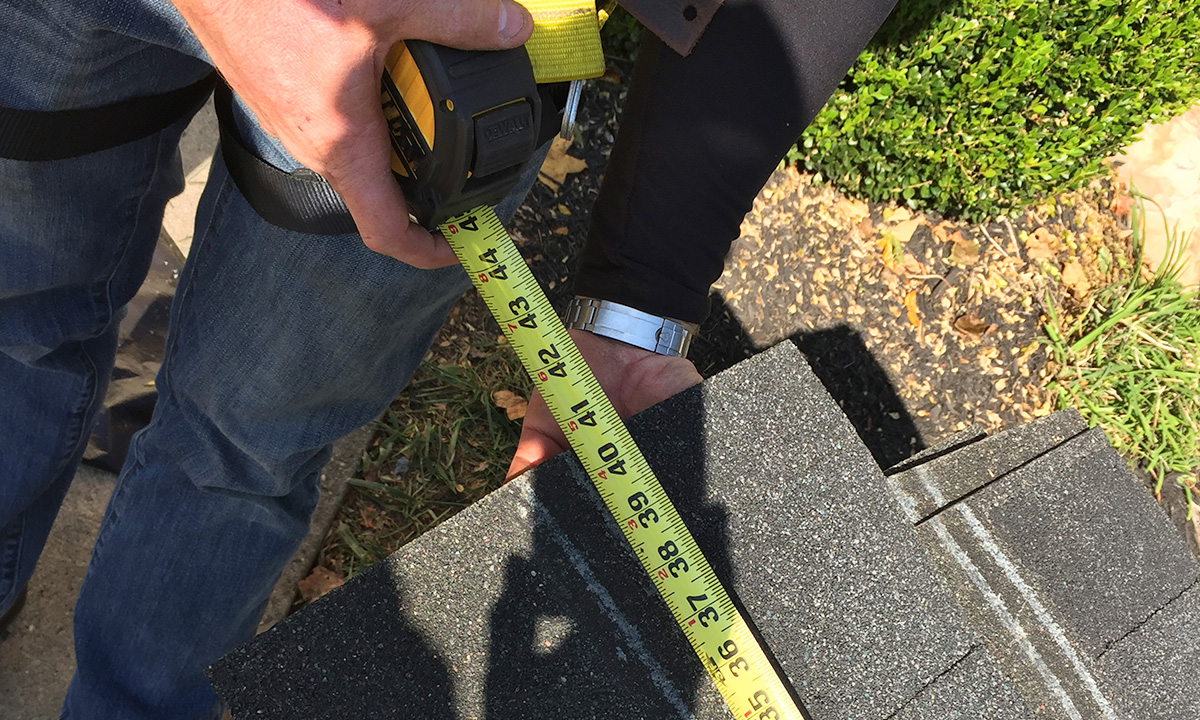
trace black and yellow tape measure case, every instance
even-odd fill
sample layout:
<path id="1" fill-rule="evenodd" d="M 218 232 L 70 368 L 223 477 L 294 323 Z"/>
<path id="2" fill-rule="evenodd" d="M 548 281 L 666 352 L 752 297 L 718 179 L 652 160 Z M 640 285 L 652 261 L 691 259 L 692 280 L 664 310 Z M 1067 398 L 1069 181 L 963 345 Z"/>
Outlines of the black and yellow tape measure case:
<path id="1" fill-rule="evenodd" d="M 517 184 L 523 166 L 539 144 L 542 127 L 543 103 L 525 47 L 487 53 L 462 51 L 422 41 L 409 41 L 395 45 L 388 58 L 382 85 L 382 98 L 393 150 L 392 168 L 410 203 L 410 211 L 425 228 L 433 229 L 449 218 L 479 206 L 497 203 Z"/>

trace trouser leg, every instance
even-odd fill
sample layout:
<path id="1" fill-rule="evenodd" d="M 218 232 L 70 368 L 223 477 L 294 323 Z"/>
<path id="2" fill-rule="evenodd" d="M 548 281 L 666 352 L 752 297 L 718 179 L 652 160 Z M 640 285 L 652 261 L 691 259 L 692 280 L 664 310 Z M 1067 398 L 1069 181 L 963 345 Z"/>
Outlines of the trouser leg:
<path id="1" fill-rule="evenodd" d="M 332 441 L 376 417 L 409 379 L 453 303 L 469 285 L 461 267 L 422 271 L 367 250 L 356 236 L 316 236 L 282 230 L 263 222 L 246 204 L 217 158 L 200 208 L 195 237 L 174 301 L 164 363 L 157 381 L 159 402 L 150 425 L 137 435 L 104 519 L 74 617 L 78 668 L 63 709 L 69 717 L 207 717 L 217 702 L 200 670 L 249 636 L 278 573 L 306 531 L 317 496 L 317 480 Z"/>
<path id="2" fill-rule="evenodd" d="M 112 367 L 121 312 L 145 276 L 159 232 L 165 201 L 183 187 L 176 147 L 185 120 L 136 144 L 79 158 L 42 164 L 0 160 L 0 609 L 10 603 L 29 578 L 81 456 Z"/>

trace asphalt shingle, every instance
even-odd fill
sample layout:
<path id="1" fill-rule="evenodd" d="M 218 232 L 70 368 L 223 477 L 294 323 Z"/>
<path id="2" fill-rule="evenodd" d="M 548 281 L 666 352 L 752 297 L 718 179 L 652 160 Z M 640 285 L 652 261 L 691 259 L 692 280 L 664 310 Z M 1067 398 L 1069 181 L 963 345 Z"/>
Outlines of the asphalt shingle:
<path id="1" fill-rule="evenodd" d="M 728 713 L 572 456 L 560 456 L 413 542 L 380 565 L 217 663 L 209 676 L 238 718 L 408 717 L 726 717 Z M 719 576 L 736 592 L 814 717 L 863 720 L 889 717 L 919 696 L 980 643 L 959 616 L 952 596 L 918 548 L 916 536 L 895 505 L 871 456 L 793 346 L 784 343 L 641 415 L 629 425 Z"/>
<path id="2" fill-rule="evenodd" d="M 951 588 L 956 587 L 965 615 L 1032 706 L 1045 708 L 1045 717 L 1120 719 L 1116 701 L 1123 691 L 1097 670 L 1095 658 L 1145 623 L 1152 613 L 1196 583 L 1200 570 L 1163 514 L 1097 429 L 1071 435 L 1077 423 L 1068 416 L 1066 423 L 1042 422 L 980 441 L 930 463 L 943 463 L 936 473 L 920 465 L 890 479 Z M 947 466 L 965 473 L 973 469 L 988 481 L 955 501 L 942 495 Z M 1196 716 L 1166 708 L 1153 717 L 1182 719 Z M 942 509 L 922 517 L 922 501 Z"/>

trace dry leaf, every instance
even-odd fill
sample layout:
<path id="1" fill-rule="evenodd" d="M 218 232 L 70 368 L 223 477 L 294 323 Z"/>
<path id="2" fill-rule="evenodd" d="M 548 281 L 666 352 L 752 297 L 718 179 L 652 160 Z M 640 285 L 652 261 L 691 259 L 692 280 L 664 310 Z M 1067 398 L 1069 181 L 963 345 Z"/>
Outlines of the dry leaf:
<path id="1" fill-rule="evenodd" d="M 970 337 L 977 340 L 992 327 L 991 325 L 984 320 L 973 313 L 968 313 L 958 317 L 954 322 L 954 326 L 957 330 Z"/>
<path id="2" fill-rule="evenodd" d="M 496 406 L 506 410 L 507 417 L 512 420 L 523 418 L 526 414 L 528 402 L 525 398 L 510 391 L 506 390 L 500 390 L 492 393 L 492 398 L 493 402 Z"/>
<path id="3" fill-rule="evenodd" d="M 943 221 L 932 227 L 931 231 L 936 241 L 943 244 L 949 240 L 947 228 L 952 226 L 948 221 Z"/>
<path id="4" fill-rule="evenodd" d="M 571 156 L 566 152 L 571 144 L 570 140 L 556 137 L 553 141 L 549 152 L 541 167 L 538 178 L 541 182 L 552 190 L 557 192 L 565 180 L 567 175 L 580 172 L 588 167 L 585 161 Z"/>
<path id="5" fill-rule="evenodd" d="M 910 253 L 905 252 L 899 268 L 904 272 L 911 275 L 923 275 L 927 271 L 923 264 L 919 261 Z"/>
<path id="6" fill-rule="evenodd" d="M 980 258 L 980 247 L 978 243 L 974 241 L 963 237 L 961 232 L 956 232 L 949 236 L 953 244 L 949 260 L 953 264 L 961 266 L 969 266 L 978 262 Z"/>
<path id="7" fill-rule="evenodd" d="M 363 527 L 369 529 L 377 529 L 378 509 L 374 507 L 366 507 L 359 510 L 359 524 Z"/>
<path id="8" fill-rule="evenodd" d="M 553 232 L 558 235 L 565 235 L 569 234 L 569 228 L 566 226 L 559 226 L 554 229 Z"/>
<path id="9" fill-rule="evenodd" d="M 1057 237 L 1044 227 L 1039 227 L 1024 239 L 1029 260 L 1044 259 L 1049 259 L 1056 256 L 1061 247 Z"/>
<path id="10" fill-rule="evenodd" d="M 837 202 L 836 206 L 843 216 L 853 221 L 857 221 L 864 218 L 868 218 L 870 212 L 868 204 L 864 201 L 846 198 L 843 198 Z"/>
<path id="11" fill-rule="evenodd" d="M 1081 263 L 1076 259 L 1072 258 L 1066 262 L 1062 270 L 1062 282 L 1074 292 L 1077 298 L 1083 298 L 1090 292 L 1091 284 Z"/>
<path id="12" fill-rule="evenodd" d="M 1116 195 L 1110 204 L 1110 210 L 1118 217 L 1123 217 L 1130 214 L 1134 201 L 1133 196 L 1122 193 Z"/>
<path id="13" fill-rule="evenodd" d="M 922 322 L 917 305 L 917 290 L 909 290 L 905 297 L 904 304 L 907 311 L 907 318 L 911 325 L 917 328 L 921 328 Z"/>
<path id="14" fill-rule="evenodd" d="M 870 217 L 868 216 L 858 223 L 856 227 L 861 239 L 865 241 L 872 239 L 875 234 L 875 227 Z"/>
<path id="15" fill-rule="evenodd" d="M 889 229 L 900 245 L 904 245 L 908 243 L 917 228 L 923 224 L 918 217 L 900 222 Z"/>
<path id="16" fill-rule="evenodd" d="M 344 584 L 344 578 L 339 574 L 323 566 L 317 565 L 308 576 L 297 583 L 297 589 L 303 599 L 307 602 L 311 602 Z"/>

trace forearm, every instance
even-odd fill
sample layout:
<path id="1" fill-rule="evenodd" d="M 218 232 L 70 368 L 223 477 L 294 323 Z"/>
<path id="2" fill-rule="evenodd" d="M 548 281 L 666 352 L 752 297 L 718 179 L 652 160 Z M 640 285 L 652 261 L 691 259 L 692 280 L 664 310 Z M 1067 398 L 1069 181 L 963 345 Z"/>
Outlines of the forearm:
<path id="1" fill-rule="evenodd" d="M 707 290 L 721 273 L 725 255 L 755 197 L 786 152 L 823 105 L 891 9 L 894 0 L 851 0 L 835 4 L 812 0 L 726 0 L 689 57 L 681 57 L 648 34 L 642 46 L 618 136 L 593 213 L 592 226 L 576 283 L 577 294 L 612 300 L 650 313 L 699 323 L 707 312 Z"/>

